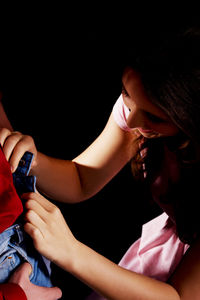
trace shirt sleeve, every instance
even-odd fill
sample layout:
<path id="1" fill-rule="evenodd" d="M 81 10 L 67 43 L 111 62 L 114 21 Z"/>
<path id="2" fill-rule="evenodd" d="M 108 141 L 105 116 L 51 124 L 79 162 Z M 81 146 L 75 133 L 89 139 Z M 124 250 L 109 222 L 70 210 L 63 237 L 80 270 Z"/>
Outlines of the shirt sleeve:
<path id="1" fill-rule="evenodd" d="M 0 284 L 0 300 L 27 300 L 27 298 L 24 291 L 23 290 L 19 285 L 12 283 L 7 283 L 5 284 Z"/>
<path id="2" fill-rule="evenodd" d="M 122 130 L 126 131 L 130 131 L 130 128 L 127 123 L 127 119 L 130 113 L 128 108 L 124 103 L 122 95 L 120 95 L 120 96 L 116 102 L 113 108 L 113 111 L 112 111 L 114 119 L 117 124 Z"/>

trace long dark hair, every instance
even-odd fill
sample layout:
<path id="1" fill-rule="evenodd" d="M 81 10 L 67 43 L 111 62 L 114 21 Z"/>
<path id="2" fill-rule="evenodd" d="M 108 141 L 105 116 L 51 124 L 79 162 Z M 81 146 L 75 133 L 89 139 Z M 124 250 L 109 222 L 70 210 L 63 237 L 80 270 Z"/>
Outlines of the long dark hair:
<path id="1" fill-rule="evenodd" d="M 198 185 L 198 176 L 200 169 L 200 26 L 196 26 L 187 28 L 182 28 L 177 31 L 163 34 L 161 38 L 162 44 L 159 40 L 145 49 L 131 61 L 131 53 L 129 50 L 127 65 L 130 66 L 140 74 L 142 82 L 150 100 L 167 114 L 180 130 L 178 136 L 174 138 L 160 139 L 157 141 L 148 141 L 149 147 L 152 145 L 151 157 L 148 158 L 150 165 L 154 172 L 159 171 L 159 163 L 161 164 L 163 158 L 161 149 L 162 145 L 168 144 L 172 151 L 174 151 L 179 158 L 181 173 L 180 180 L 172 189 L 169 196 L 173 202 L 178 235 L 183 242 L 192 243 L 195 238 L 200 234 L 200 220 L 198 212 L 198 203 L 200 200 L 200 195 Z M 153 174 L 149 181 L 153 180 Z M 134 158 L 134 163 L 138 159 Z"/>
<path id="2" fill-rule="evenodd" d="M 136 68 L 140 72 L 145 89 L 149 96 L 151 101 L 163 109 L 173 121 L 190 139 L 196 143 L 200 143 L 200 58 L 200 27 L 194 27 L 173 35 L 165 40 L 162 46 L 161 46 L 145 57 L 138 57 Z"/>

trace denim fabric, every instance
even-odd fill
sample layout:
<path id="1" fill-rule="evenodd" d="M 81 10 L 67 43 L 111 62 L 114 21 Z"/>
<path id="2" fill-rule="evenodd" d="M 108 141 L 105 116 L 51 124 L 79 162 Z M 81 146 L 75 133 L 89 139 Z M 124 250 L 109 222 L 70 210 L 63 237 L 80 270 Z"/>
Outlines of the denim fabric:
<path id="1" fill-rule="evenodd" d="M 50 278 L 51 269 L 50 268 L 50 261 L 40 255 L 35 249 L 31 239 L 23 230 L 20 224 L 16 224 L 3 231 L 0 235 L 0 283 L 6 282 L 14 269 L 23 262 L 27 261 L 31 264 L 32 268 L 32 272 L 30 276 L 31 282 L 39 286 L 52 287 L 52 284 Z M 26 152 L 20 161 L 17 169 L 13 175 L 13 179 L 15 187 L 19 195 L 20 195 L 26 192 L 35 192 L 36 178 L 35 176 L 28 176 L 33 158 L 33 154 L 29 152 Z"/>
<path id="2" fill-rule="evenodd" d="M 12 271 L 19 265 L 25 261 L 27 261 L 31 264 L 32 268 L 32 272 L 30 276 L 31 282 L 37 285 L 41 286 L 52 287 L 52 284 L 50 280 L 50 275 L 48 269 L 48 267 L 44 261 L 42 256 L 36 251 L 30 239 L 22 229 L 20 225 L 15 224 L 0 234 L 0 283 L 3 283 L 7 281 Z"/>
<path id="3" fill-rule="evenodd" d="M 31 152 L 25 152 L 25 153 L 21 159 L 18 166 L 16 170 L 13 174 L 13 178 L 14 184 L 18 194 L 20 195 L 23 193 L 29 192 L 33 192 L 35 191 L 36 181 L 36 177 L 34 176 L 28 176 L 30 171 L 32 161 L 34 156 L 33 155 Z"/>

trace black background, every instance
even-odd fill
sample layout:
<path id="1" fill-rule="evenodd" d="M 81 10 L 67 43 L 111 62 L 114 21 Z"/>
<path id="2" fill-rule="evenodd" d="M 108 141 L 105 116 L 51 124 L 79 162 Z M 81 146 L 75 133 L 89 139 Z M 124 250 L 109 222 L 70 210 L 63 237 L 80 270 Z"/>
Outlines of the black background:
<path id="1" fill-rule="evenodd" d="M 76 15 L 76 11 L 67 10 L 62 7 L 29 10 L 25 13 L 8 15 L 1 27 L 0 87 L 3 93 L 3 101 L 6 111 L 14 129 L 34 137 L 38 150 L 52 156 L 67 159 L 72 159 L 87 147 L 100 133 L 104 127 L 121 89 L 121 66 L 120 61 L 122 52 L 129 42 L 125 36 L 126 26 L 120 27 L 121 23 L 117 17 L 112 20 L 103 16 L 97 20 L 94 15 L 84 13 L 81 19 Z M 77 238 L 108 258 L 117 263 L 128 248 L 140 234 L 142 224 L 157 214 L 159 210 L 153 206 L 144 198 L 140 186 L 135 183 L 132 177 L 130 165 L 127 165 L 99 194 L 83 203 L 72 205 L 59 205 L 72 231 Z M 55 285 L 59 285 L 63 291 L 63 299 L 83 299 L 91 290 L 67 273 L 53 265 L 53 281 Z M 148 22 L 142 14 L 131 22 L 133 38 L 140 42 L 140 47 L 145 45 L 150 31 Z M 159 28 L 160 15 L 159 21 L 154 19 L 153 30 Z"/>

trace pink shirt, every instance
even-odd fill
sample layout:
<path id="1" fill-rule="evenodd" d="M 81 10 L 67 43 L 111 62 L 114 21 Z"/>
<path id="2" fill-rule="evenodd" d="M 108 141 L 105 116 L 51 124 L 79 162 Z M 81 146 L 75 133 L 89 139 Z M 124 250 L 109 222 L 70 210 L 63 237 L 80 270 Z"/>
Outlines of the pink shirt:
<path id="1" fill-rule="evenodd" d="M 120 266 L 131 271 L 162 281 L 166 282 L 176 268 L 185 253 L 190 246 L 181 242 L 176 233 L 176 228 L 174 224 L 170 219 L 166 213 L 164 213 L 154 219 L 143 225 L 142 230 L 141 238 L 140 238 L 132 244 L 119 263 Z M 130 129 L 126 122 L 129 112 L 128 108 L 124 104 L 122 96 L 120 96 L 115 104 L 113 108 L 113 116 L 115 121 L 122 130 L 129 131 Z M 103 300 L 104 298 L 94 293 L 89 296 L 88 300 Z"/>
<path id="2" fill-rule="evenodd" d="M 154 219 L 143 225 L 141 238 L 136 241 L 128 250 L 120 262 L 119 265 L 125 268 L 161 281 L 167 281 L 171 274 L 173 273 L 189 246 L 181 242 L 176 233 L 176 229 L 174 224 L 170 220 L 167 214 L 164 213 Z"/>
<path id="3" fill-rule="evenodd" d="M 125 130 L 126 131 L 130 131 L 130 129 L 127 124 L 127 121 L 126 121 L 128 117 L 130 112 L 129 111 L 128 107 L 124 104 L 122 95 L 120 95 L 120 96 L 116 102 L 113 108 L 113 109 L 112 113 L 115 121 L 121 129 Z"/>

